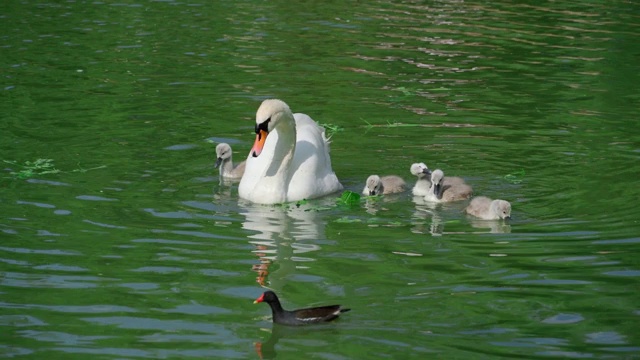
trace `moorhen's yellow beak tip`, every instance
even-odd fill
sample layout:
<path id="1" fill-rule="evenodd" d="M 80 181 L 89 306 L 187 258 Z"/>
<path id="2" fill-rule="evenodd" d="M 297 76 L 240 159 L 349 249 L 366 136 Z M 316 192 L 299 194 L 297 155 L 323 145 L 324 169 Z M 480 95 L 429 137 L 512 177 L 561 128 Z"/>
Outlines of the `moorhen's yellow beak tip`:
<path id="1" fill-rule="evenodd" d="M 260 303 L 256 300 L 252 303 L 255 304 Z"/>

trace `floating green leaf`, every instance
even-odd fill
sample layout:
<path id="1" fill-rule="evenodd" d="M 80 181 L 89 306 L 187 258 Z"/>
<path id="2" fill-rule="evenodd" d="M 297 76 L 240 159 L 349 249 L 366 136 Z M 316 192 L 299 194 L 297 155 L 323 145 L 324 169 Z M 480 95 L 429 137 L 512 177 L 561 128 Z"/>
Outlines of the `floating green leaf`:
<path id="1" fill-rule="evenodd" d="M 357 205 L 360 203 L 360 198 L 361 198 L 360 194 L 348 190 L 343 192 L 339 200 L 339 204 L 350 206 Z"/>
<path id="2" fill-rule="evenodd" d="M 394 89 L 395 91 L 399 91 L 403 93 L 403 95 L 408 96 L 414 96 L 415 94 L 415 93 L 409 90 L 405 87 L 399 87 Z"/>
<path id="3" fill-rule="evenodd" d="M 10 172 L 10 174 L 19 179 L 24 179 L 39 175 L 59 173 L 61 170 L 56 169 L 53 163 L 53 159 L 38 159 L 34 161 L 26 161 L 23 166 L 17 163 L 18 162 L 3 160 L 5 162 L 13 165 L 22 167 L 23 169 L 19 171 Z"/>
<path id="4" fill-rule="evenodd" d="M 18 179 L 25 179 L 40 175 L 55 174 L 63 172 L 55 167 L 53 159 L 44 159 L 40 158 L 34 161 L 27 161 L 23 164 L 19 164 L 15 161 L 2 160 L 4 162 L 22 168 L 21 170 L 9 172 L 12 176 Z M 92 170 L 107 167 L 103 165 L 98 167 L 87 169 L 77 168 L 71 172 L 85 172 Z"/>
<path id="5" fill-rule="evenodd" d="M 518 184 L 522 182 L 525 175 L 525 173 L 524 169 L 521 169 L 517 171 L 506 175 L 504 177 L 505 180 L 512 183 L 513 184 Z"/>
<path id="6" fill-rule="evenodd" d="M 325 128 L 325 134 L 327 138 L 330 138 L 336 133 L 344 130 L 344 128 L 337 125 L 326 123 L 321 123 L 320 125 Z"/>
<path id="7" fill-rule="evenodd" d="M 361 220 L 356 218 L 342 217 L 336 220 L 335 221 L 335 222 L 340 223 L 360 223 L 363 221 Z"/>
<path id="8" fill-rule="evenodd" d="M 388 120 L 386 124 L 372 124 L 365 120 L 362 120 L 366 123 L 366 127 L 365 125 L 367 131 L 372 130 L 370 129 L 379 127 L 390 128 L 394 128 L 415 127 L 425 127 L 425 124 L 418 124 L 414 123 L 412 124 L 408 123 L 392 122 Z"/>

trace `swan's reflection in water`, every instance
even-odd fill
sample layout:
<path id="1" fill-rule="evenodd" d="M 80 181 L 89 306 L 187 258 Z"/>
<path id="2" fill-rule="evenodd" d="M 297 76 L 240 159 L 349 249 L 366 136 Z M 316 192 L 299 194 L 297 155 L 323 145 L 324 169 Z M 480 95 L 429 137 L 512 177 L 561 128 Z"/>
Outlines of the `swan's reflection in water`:
<path id="1" fill-rule="evenodd" d="M 375 215 L 380 211 L 386 211 L 390 210 L 384 205 L 395 202 L 402 201 L 401 194 L 388 194 L 390 195 L 376 196 L 367 196 L 363 195 L 364 201 L 365 199 L 364 206 L 368 214 Z"/>
<path id="2" fill-rule="evenodd" d="M 219 176 L 219 178 L 218 183 L 221 189 L 229 190 L 230 191 L 232 187 L 235 187 L 237 191 L 237 187 L 240 181 L 240 179 L 232 178 L 225 178 L 221 176 Z"/>
<path id="3" fill-rule="evenodd" d="M 455 218 L 464 218 L 468 219 L 470 225 L 474 228 L 484 230 L 473 231 L 473 233 L 511 233 L 511 226 L 503 220 L 482 220 L 473 218 L 465 214 L 463 210 L 467 203 L 465 202 L 447 203 L 445 204 L 426 201 L 422 197 L 414 196 L 413 201 L 415 206 L 415 210 L 412 217 L 412 232 L 424 234 L 428 233 L 434 236 L 441 236 L 447 234 L 445 230 L 446 218 L 455 216 Z"/>
<path id="4" fill-rule="evenodd" d="M 233 200 L 232 186 L 218 186 L 213 189 L 212 193 L 213 199 L 214 204 L 220 205 L 221 204 L 231 204 Z M 222 180 L 220 182 L 222 185 Z"/>
<path id="5" fill-rule="evenodd" d="M 248 236 L 250 243 L 255 245 L 254 253 L 258 256 L 260 263 L 253 266 L 253 271 L 257 272 L 257 282 L 262 286 L 266 286 L 268 277 L 270 288 L 277 292 L 285 285 L 281 282 L 299 268 L 306 267 L 305 263 L 315 261 L 312 253 L 320 249 L 318 242 L 325 240 L 325 223 L 322 212 L 314 209 L 322 205 L 322 201 L 297 205 L 295 203 L 283 205 L 260 205 L 240 200 L 238 204 L 241 212 L 245 218 L 242 227 L 255 233 Z M 270 271 L 270 267 L 277 262 L 277 269 Z M 330 198 L 332 204 L 336 199 Z"/>
<path id="6" fill-rule="evenodd" d="M 475 228 L 479 229 L 483 229 L 483 231 L 479 231 L 479 233 L 511 233 L 511 225 L 507 223 L 503 220 L 490 220 L 472 219 L 470 221 L 470 225 Z"/>
<path id="7" fill-rule="evenodd" d="M 326 205 L 335 205 L 335 198 L 329 197 L 322 200 L 317 200 L 300 205 L 294 203 L 285 205 L 261 205 L 239 200 L 238 205 L 241 213 L 245 218 L 242 228 L 253 233 L 248 236 L 249 242 L 256 247 L 252 251 L 259 259 L 259 264 L 253 265 L 252 270 L 258 274 L 256 280 L 262 287 L 268 287 L 277 293 L 283 289 L 291 275 L 295 275 L 298 269 L 306 267 L 315 260 L 315 252 L 321 249 L 319 243 L 326 242 L 324 212 L 317 210 Z M 303 337 L 311 332 L 326 330 L 335 331 L 334 326 L 316 326 L 306 329 L 273 324 L 271 334 L 265 342 L 256 342 L 255 349 L 261 359 L 276 359 L 276 345 L 281 338 L 296 338 Z M 311 334 L 315 339 L 316 335 Z"/>
<path id="8" fill-rule="evenodd" d="M 428 233 L 434 236 L 442 236 L 444 231 L 444 221 L 436 209 L 437 203 L 425 201 L 423 196 L 414 196 L 412 199 L 415 205 L 415 210 L 412 217 L 412 232 L 424 234 Z"/>

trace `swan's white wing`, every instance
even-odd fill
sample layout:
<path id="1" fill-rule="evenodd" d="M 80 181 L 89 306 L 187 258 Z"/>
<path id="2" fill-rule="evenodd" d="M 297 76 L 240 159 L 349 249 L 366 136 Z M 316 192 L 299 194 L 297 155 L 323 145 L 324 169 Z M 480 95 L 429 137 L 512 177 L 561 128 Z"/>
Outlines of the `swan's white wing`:
<path id="1" fill-rule="evenodd" d="M 306 199 L 315 198 L 338 191 L 343 188 L 332 169 L 328 142 L 324 134 L 324 129 L 306 114 L 297 113 L 293 115 L 296 122 L 296 132 L 297 140 L 296 147 L 290 170 L 290 180 L 287 194 L 287 198 L 291 201 Z"/>

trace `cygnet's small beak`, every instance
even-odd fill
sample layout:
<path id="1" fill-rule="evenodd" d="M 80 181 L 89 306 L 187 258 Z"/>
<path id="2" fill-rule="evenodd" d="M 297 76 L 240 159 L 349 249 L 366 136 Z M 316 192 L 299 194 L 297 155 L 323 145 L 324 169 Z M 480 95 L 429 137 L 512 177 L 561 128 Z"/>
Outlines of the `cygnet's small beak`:
<path id="1" fill-rule="evenodd" d="M 221 157 L 218 157 L 214 166 L 214 168 L 216 168 L 217 169 L 221 164 L 223 160 Z"/>
<path id="2" fill-rule="evenodd" d="M 422 173 L 425 174 L 425 175 L 430 177 L 432 173 L 431 170 L 427 169 L 423 169 Z"/>

